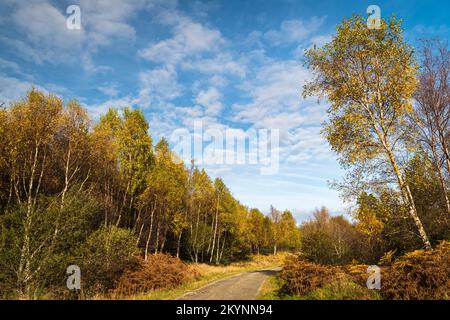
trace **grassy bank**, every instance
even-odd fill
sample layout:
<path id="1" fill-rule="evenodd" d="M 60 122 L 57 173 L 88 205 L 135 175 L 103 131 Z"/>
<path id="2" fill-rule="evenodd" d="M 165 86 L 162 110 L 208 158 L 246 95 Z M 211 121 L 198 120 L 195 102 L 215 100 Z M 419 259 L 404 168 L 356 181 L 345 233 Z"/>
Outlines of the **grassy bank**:
<path id="1" fill-rule="evenodd" d="M 267 277 L 260 290 L 258 298 L 260 300 L 376 300 L 380 299 L 379 291 L 374 290 L 370 290 L 350 281 L 339 279 L 328 284 L 311 292 L 306 295 L 300 296 L 286 294 L 282 292 L 282 281 L 278 275 Z"/>

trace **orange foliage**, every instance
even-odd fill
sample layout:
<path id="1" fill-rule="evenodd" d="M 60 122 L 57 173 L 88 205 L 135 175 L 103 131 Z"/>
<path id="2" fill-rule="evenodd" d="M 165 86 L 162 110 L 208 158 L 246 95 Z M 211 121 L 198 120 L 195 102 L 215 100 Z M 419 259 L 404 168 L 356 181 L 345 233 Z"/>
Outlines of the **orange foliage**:
<path id="1" fill-rule="evenodd" d="M 283 286 L 281 289 L 282 292 L 287 294 L 304 295 L 318 288 L 319 288 L 335 279 L 336 272 L 340 271 L 338 267 L 330 266 L 326 266 L 306 261 L 296 258 L 288 258 L 286 261 L 282 271 L 281 272 L 280 277 L 284 282 Z"/>
<path id="2" fill-rule="evenodd" d="M 171 288 L 187 282 L 197 275 L 195 271 L 179 259 L 166 254 L 155 254 L 149 256 L 147 261 L 141 260 L 139 268 L 126 271 L 117 282 L 116 288 L 112 292 L 112 296 L 119 297 L 129 296 L 138 293 L 143 293 L 160 288 Z"/>
<path id="3" fill-rule="evenodd" d="M 379 264 L 381 268 L 381 297 L 385 299 L 403 299 L 410 300 L 421 299 L 450 299 L 450 241 L 443 241 L 433 250 L 417 250 L 409 253 L 393 261 L 393 251 L 385 254 Z M 369 265 L 361 264 L 353 264 L 341 266 L 322 265 L 305 261 L 300 258 L 290 258 L 286 263 L 281 273 L 281 278 L 284 282 L 281 292 L 300 296 L 305 295 L 315 290 L 340 279 L 348 279 L 365 288 L 368 277 L 367 269 Z"/>
<path id="4" fill-rule="evenodd" d="M 390 268 L 382 276 L 382 294 L 385 299 L 450 299 L 450 241 L 443 241 L 433 250 L 417 250 L 407 254 L 394 262 Z"/>

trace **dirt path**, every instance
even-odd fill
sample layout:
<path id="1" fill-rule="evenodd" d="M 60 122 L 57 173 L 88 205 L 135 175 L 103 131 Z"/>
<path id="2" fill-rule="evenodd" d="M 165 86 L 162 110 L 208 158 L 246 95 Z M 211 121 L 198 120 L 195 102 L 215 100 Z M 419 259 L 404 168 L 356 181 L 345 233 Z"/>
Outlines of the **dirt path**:
<path id="1" fill-rule="evenodd" d="M 232 276 L 209 284 L 201 288 L 186 294 L 179 298 L 178 300 L 254 300 L 256 299 L 261 286 L 267 277 L 280 271 L 280 268 L 275 268 L 273 269 L 267 269 L 244 273 Z"/>

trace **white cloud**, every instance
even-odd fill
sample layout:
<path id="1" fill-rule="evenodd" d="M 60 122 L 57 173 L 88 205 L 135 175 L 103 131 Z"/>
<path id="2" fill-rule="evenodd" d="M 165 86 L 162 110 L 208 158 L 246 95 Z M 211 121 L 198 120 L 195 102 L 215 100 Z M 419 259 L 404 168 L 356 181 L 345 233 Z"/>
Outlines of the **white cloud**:
<path id="1" fill-rule="evenodd" d="M 49 3 L 45 2 L 20 3 L 12 15 L 12 20 L 17 26 L 19 30 L 23 32 L 24 38 L 11 43 L 18 48 L 26 48 L 24 53 L 28 58 L 35 59 L 36 63 L 49 62 L 64 62 L 70 58 L 70 52 L 74 50 L 79 53 L 84 35 L 84 30 L 70 30 L 66 28 L 66 16 Z"/>
<path id="2" fill-rule="evenodd" d="M 289 148 L 287 158 L 287 162 L 296 163 L 302 162 L 312 158 L 316 160 L 327 159 L 332 159 L 334 155 L 331 151 L 330 147 L 321 134 L 321 127 L 318 123 L 316 126 L 306 127 L 301 127 L 294 129 L 289 132 L 288 142 Z"/>
<path id="3" fill-rule="evenodd" d="M 2 58 L 0 58 L 0 68 L 5 69 L 9 69 L 13 71 L 14 72 L 19 72 L 20 70 L 20 68 L 18 64 L 14 62 L 6 60 Z"/>
<path id="4" fill-rule="evenodd" d="M 209 52 L 213 51 L 224 42 L 223 38 L 218 30 L 208 28 L 199 23 L 192 21 L 188 18 L 183 17 L 172 29 L 173 37 L 156 43 L 152 43 L 148 46 L 140 51 L 139 55 L 144 58 L 151 61 L 161 63 L 175 65 L 183 59 L 197 55 L 205 52 Z"/>
<path id="5" fill-rule="evenodd" d="M 102 65 L 96 64 L 93 62 L 91 54 L 88 52 L 82 52 L 84 53 L 80 53 L 79 60 L 80 58 L 83 69 L 87 72 L 92 74 L 94 73 L 98 73 L 103 72 L 101 73 L 109 72 L 113 71 L 113 68 L 109 66 Z"/>
<path id="6" fill-rule="evenodd" d="M 326 142 L 320 133 L 321 124 L 326 116 L 326 105 L 318 105 L 314 99 L 302 100 L 302 89 L 304 82 L 311 78 L 311 73 L 300 63 L 294 60 L 280 60 L 270 59 L 265 57 L 258 66 L 253 66 L 252 77 L 240 87 L 250 98 L 249 103 L 238 103 L 233 105 L 233 120 L 240 123 L 246 123 L 255 128 L 271 128 L 280 130 L 280 160 L 292 164 L 300 164 L 312 159 L 321 160 L 333 159 L 333 155 Z"/>
<path id="7" fill-rule="evenodd" d="M 222 103 L 220 101 L 221 97 L 222 97 L 220 93 L 216 88 L 212 87 L 211 87 L 206 90 L 204 90 L 200 91 L 194 101 L 205 108 L 205 114 L 210 115 L 214 116 L 219 114 L 223 107 Z"/>
<path id="8" fill-rule="evenodd" d="M 90 46 L 95 48 L 99 46 L 109 45 L 114 41 L 120 39 L 134 40 L 136 33 L 134 28 L 126 22 L 128 18 L 132 17 L 139 9 L 143 8 L 147 1 L 139 0 L 132 1 L 110 0 L 98 0 L 94 1 L 86 0 L 82 0 L 79 4 L 81 9 L 82 17 L 82 26 L 87 32 L 86 36 Z"/>
<path id="9" fill-rule="evenodd" d="M 4 45 L 6 47 L 10 47 L 14 49 L 14 50 L 20 54 L 17 54 L 26 60 L 31 61 L 37 64 L 42 64 L 44 61 L 45 56 L 40 54 L 37 50 L 33 49 L 33 48 L 23 41 L 16 39 L 12 39 L 2 36 L 0 36 L 0 40 Z"/>
<path id="10" fill-rule="evenodd" d="M 175 70 L 169 66 L 145 71 L 139 73 L 139 79 L 140 85 L 139 98 L 142 107 L 162 106 L 163 104 L 180 96 L 182 92 L 183 88 L 177 81 L 177 74 Z"/>
<path id="11" fill-rule="evenodd" d="M 0 59 L 0 69 L 5 71 L 6 72 L 11 72 L 24 78 L 30 81 L 33 80 L 33 76 L 26 73 L 22 71 L 22 69 L 17 63 L 1 58 Z"/>
<path id="12" fill-rule="evenodd" d="M 223 76 L 218 75 L 214 75 L 208 79 L 207 82 L 217 87 L 221 87 L 225 86 L 230 82 L 223 77 Z"/>
<path id="13" fill-rule="evenodd" d="M 263 34 L 263 38 L 267 41 L 272 45 L 278 45 L 297 42 L 298 43 L 308 38 L 316 32 L 322 25 L 325 20 L 325 17 L 315 17 L 315 16 L 306 21 L 302 20 L 286 20 L 282 22 L 279 30 L 270 30 Z"/>
<path id="14" fill-rule="evenodd" d="M 182 67 L 187 70 L 191 70 L 204 73 L 216 74 L 225 74 L 234 75 L 243 78 L 246 74 L 246 69 L 244 65 L 234 60 L 230 53 L 219 53 L 212 58 L 202 58 L 195 60 L 187 61 L 183 62 Z"/>
<path id="15" fill-rule="evenodd" d="M 133 41 L 135 37 L 135 30 L 127 21 L 140 9 L 145 8 L 152 1 L 140 0 L 126 2 L 118 0 L 102 0 L 94 1 L 82 0 L 78 3 L 81 9 L 81 30 L 69 30 L 66 26 L 66 20 L 68 16 L 65 12 L 65 7 L 56 7 L 49 2 L 44 0 L 31 2 L 19 1 L 9 4 L 12 12 L 10 20 L 22 34 L 15 39 L 4 36 L 0 37 L 0 41 L 14 49 L 24 58 L 37 64 L 48 63 L 56 64 L 73 63 L 81 63 L 84 69 L 89 72 L 110 71 L 110 67 L 96 65 L 92 57 L 98 50 L 113 43 L 117 46 L 119 41 L 124 40 L 128 42 Z"/>
<path id="16" fill-rule="evenodd" d="M 116 84 L 107 84 L 109 85 L 100 86 L 96 88 L 105 95 L 109 97 L 116 98 L 119 93 L 118 89 Z"/>
<path id="17" fill-rule="evenodd" d="M 26 81 L 22 81 L 18 79 L 0 74 L 0 103 L 8 104 L 13 101 L 16 101 L 23 98 L 28 90 L 34 85 L 31 83 Z"/>
<path id="18" fill-rule="evenodd" d="M 7 105 L 12 102 L 17 101 L 24 98 L 27 92 L 33 88 L 33 87 L 42 91 L 46 93 L 52 92 L 57 94 L 61 96 L 65 96 L 70 94 L 69 90 L 63 86 L 52 83 L 38 84 L 33 81 L 31 77 L 26 77 L 30 80 L 24 80 L 0 73 L 0 103 L 4 103 Z"/>
<path id="19" fill-rule="evenodd" d="M 258 126 L 263 126 L 267 119 L 288 112 L 299 112 L 301 93 L 301 89 L 304 81 L 310 77 L 309 71 L 296 61 L 269 61 L 256 71 L 255 79 L 245 82 L 242 88 L 253 100 L 247 104 L 237 104 L 233 107 L 236 112 L 234 118 L 237 121 L 242 121 L 254 124 Z M 300 118 L 295 117 L 296 121 L 293 125 L 299 125 Z M 289 128 L 286 124 L 284 127 Z"/>
<path id="20" fill-rule="evenodd" d="M 235 61 L 230 53 L 219 53 L 212 58 L 202 58 L 194 60 L 190 60 L 182 62 L 182 67 L 187 70 L 192 70 L 204 73 L 215 74 L 224 74 L 235 75 L 239 77 L 245 77 L 246 73 L 246 69 L 244 65 Z"/>

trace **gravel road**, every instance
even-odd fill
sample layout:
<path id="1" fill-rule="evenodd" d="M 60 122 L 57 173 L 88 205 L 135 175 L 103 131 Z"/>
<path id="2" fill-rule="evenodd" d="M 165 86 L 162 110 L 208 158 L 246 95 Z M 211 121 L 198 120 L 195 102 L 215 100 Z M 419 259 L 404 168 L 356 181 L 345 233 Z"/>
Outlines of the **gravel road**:
<path id="1" fill-rule="evenodd" d="M 261 286 L 268 276 L 276 274 L 282 268 L 275 268 L 273 269 L 267 269 L 243 273 L 219 280 L 194 291 L 188 293 L 177 299 L 179 300 L 254 300 L 257 298 L 259 290 Z"/>

